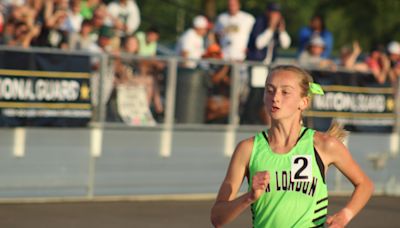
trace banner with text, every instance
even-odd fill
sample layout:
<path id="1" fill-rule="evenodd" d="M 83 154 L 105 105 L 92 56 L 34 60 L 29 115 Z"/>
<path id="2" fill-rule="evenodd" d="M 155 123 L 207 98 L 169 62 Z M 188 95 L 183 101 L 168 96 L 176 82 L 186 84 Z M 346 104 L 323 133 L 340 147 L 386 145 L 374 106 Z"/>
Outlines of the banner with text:
<path id="1" fill-rule="evenodd" d="M 335 72 L 313 71 L 311 73 L 315 81 L 321 85 L 325 91 L 325 95 L 317 95 L 313 97 L 311 108 L 305 114 L 306 118 L 312 118 L 311 122 L 316 129 L 325 130 L 329 127 L 330 123 L 333 119 L 344 125 L 347 130 L 363 132 L 391 132 L 395 123 L 395 116 L 394 109 L 395 104 L 393 90 L 389 82 L 382 85 L 377 83 L 373 75 L 369 74 L 352 73 L 348 72 Z"/>
<path id="2" fill-rule="evenodd" d="M 92 116 L 92 111 L 90 95 L 90 61 L 89 56 L 80 55 L 44 54 L 9 51 L 0 51 L 0 126 L 64 126 L 68 127 L 77 126 L 85 126 L 90 120 Z"/>

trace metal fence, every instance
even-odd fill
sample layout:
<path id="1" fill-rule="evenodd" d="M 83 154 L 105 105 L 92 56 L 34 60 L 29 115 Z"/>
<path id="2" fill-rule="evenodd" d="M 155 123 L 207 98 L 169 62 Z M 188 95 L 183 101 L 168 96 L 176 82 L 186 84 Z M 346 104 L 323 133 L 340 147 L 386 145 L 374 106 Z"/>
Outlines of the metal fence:
<path id="1" fill-rule="evenodd" d="M 92 91 L 96 90 L 97 102 L 93 109 L 93 117 L 89 125 L 77 128 L 21 127 L 0 129 L 0 182 L 0 197 L 3 199 L 29 197 L 69 197 L 90 198 L 104 196 L 119 196 L 165 194 L 195 194 L 216 193 L 225 174 L 230 158 L 235 146 L 240 140 L 253 135 L 266 127 L 257 113 L 249 117 L 245 116 L 246 100 L 252 87 L 260 87 L 260 82 L 250 76 L 254 73 L 263 74 L 269 69 L 258 63 L 241 63 L 210 60 L 195 61 L 199 68 L 193 69 L 184 68 L 185 60 L 173 57 L 143 58 L 135 56 L 112 56 L 45 49 L 29 49 L 24 52 L 41 52 L 63 54 L 79 54 L 100 59 L 100 68 L 93 73 L 99 74 L 97 88 L 92 83 Z M 114 84 L 115 69 L 109 68 L 119 61 L 133 70 L 141 64 L 157 61 L 161 66 L 153 77 L 160 95 L 164 110 L 162 114 L 156 116 L 153 105 L 148 108 L 155 118 L 156 124 L 128 122 L 120 116 L 116 91 L 119 84 Z M 348 139 L 347 144 L 354 157 L 376 184 L 376 194 L 400 195 L 400 174 L 398 153 L 399 135 L 397 130 L 393 133 L 352 133 Z M 229 104 L 229 113 L 215 122 L 207 120 L 208 99 L 207 94 L 210 89 L 210 75 L 225 66 L 229 68 L 230 83 L 227 100 Z M 349 192 L 352 186 L 336 169 L 330 169 L 327 179 L 330 191 L 334 193 Z M 255 72 L 250 69 L 255 66 L 259 66 Z M 14 50 L 3 46 L 1 50 Z M 242 118 L 249 118 L 250 125 Z M 119 85 L 125 85 L 122 79 Z"/>

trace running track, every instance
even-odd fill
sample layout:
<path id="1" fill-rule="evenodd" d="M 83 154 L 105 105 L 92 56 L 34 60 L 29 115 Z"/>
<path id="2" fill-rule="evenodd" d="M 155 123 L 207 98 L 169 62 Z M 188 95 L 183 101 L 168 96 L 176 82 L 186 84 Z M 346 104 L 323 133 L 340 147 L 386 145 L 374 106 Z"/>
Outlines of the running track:
<path id="1" fill-rule="evenodd" d="M 129 227 L 150 228 L 155 227 L 182 228 L 186 227 L 197 228 L 212 227 L 209 221 L 209 215 L 210 209 L 213 203 L 211 200 L 203 200 L 199 201 L 151 201 L 145 202 L 141 201 L 89 202 L 38 203 L 0 203 L 0 227 L 9 228 L 87 228 L 95 227 L 100 228 L 125 228 Z M 361 227 L 365 228 L 369 227 L 373 228 L 380 227 L 400 227 L 400 197 L 381 197 L 372 198 L 362 213 L 352 221 L 348 227 Z M 231 224 L 224 227 L 235 227 L 240 228 L 247 227 L 251 227 L 250 220 L 250 213 L 248 209 L 246 212 Z M 336 211 L 346 203 L 347 197 L 330 197 L 330 212 Z"/>

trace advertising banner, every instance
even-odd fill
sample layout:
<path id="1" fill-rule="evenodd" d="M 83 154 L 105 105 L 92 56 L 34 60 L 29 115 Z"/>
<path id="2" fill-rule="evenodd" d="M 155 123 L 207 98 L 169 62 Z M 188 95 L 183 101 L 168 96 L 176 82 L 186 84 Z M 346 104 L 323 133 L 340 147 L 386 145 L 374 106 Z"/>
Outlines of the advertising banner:
<path id="1" fill-rule="evenodd" d="M 351 131 L 374 132 L 391 132 L 395 123 L 395 115 L 394 110 L 395 108 L 394 93 L 393 89 L 389 83 L 382 84 L 378 84 L 372 74 L 365 74 L 345 72 L 333 72 L 311 71 L 315 81 L 321 85 L 325 92 L 325 95 L 317 95 L 313 97 L 311 108 L 304 115 L 308 117 L 312 117 L 312 122 L 315 128 L 320 128 L 324 129 L 328 127 L 332 119 L 344 125 L 346 129 Z"/>
<path id="2" fill-rule="evenodd" d="M 89 57 L 81 55 L 80 56 L 57 54 L 43 54 L 8 51 L 0 51 L 0 126 L 63 126 L 67 127 L 78 126 L 85 126 L 90 120 L 92 116 L 92 111 L 90 95 L 90 64 Z"/>

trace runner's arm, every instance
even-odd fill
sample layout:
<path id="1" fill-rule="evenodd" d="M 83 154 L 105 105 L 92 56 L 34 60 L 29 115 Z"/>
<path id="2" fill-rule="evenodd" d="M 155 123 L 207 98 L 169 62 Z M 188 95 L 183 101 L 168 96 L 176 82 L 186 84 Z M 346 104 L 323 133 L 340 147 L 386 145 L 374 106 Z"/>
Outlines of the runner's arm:
<path id="1" fill-rule="evenodd" d="M 237 198 L 236 197 L 242 183 L 245 177 L 250 157 L 253 144 L 253 139 L 247 139 L 238 144 L 232 156 L 230 164 L 225 178 L 221 186 L 214 205 L 211 212 L 211 222 L 215 227 L 219 227 L 230 222 L 243 212 L 252 202 L 249 192 Z"/>
<path id="2" fill-rule="evenodd" d="M 343 227 L 348 224 L 355 215 L 357 215 L 366 204 L 373 192 L 373 183 L 352 157 L 347 148 L 337 139 L 335 137 L 327 136 L 326 140 L 320 140 L 324 142 L 316 143 L 319 144 L 324 155 L 326 164 L 328 165 L 332 164 L 343 173 L 354 186 L 354 190 L 350 199 L 344 208 L 332 216 L 328 218 L 327 223 L 335 227 Z"/>

